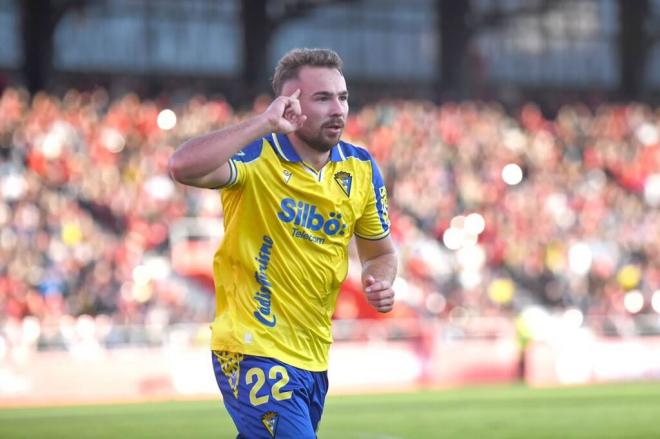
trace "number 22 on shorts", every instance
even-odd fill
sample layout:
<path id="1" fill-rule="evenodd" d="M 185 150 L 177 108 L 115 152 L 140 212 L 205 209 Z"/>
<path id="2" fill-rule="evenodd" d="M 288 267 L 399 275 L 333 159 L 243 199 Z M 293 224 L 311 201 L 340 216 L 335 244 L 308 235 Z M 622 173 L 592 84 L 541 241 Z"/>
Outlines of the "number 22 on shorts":
<path id="1" fill-rule="evenodd" d="M 251 404 L 255 406 L 261 405 L 267 403 L 270 395 L 266 394 L 259 396 L 258 394 L 266 381 L 264 370 L 258 367 L 253 367 L 247 371 L 245 378 L 247 386 L 254 384 L 250 391 L 249 395 Z M 277 365 L 270 368 L 268 372 L 268 376 L 269 380 L 278 380 L 272 385 L 271 392 L 274 399 L 280 401 L 290 399 L 292 395 L 292 391 L 282 391 L 282 389 L 289 381 L 289 377 L 286 369 L 283 366 Z"/>

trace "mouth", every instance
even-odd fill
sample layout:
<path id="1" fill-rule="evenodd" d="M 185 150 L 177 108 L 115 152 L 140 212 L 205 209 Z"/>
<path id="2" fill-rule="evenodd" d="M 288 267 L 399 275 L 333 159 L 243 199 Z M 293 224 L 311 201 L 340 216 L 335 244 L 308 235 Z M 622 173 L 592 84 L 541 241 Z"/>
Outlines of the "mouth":
<path id="1" fill-rule="evenodd" d="M 339 135 L 342 131 L 344 127 L 344 123 L 340 121 L 336 121 L 338 122 L 331 122 L 323 125 L 323 128 L 330 132 L 331 134 L 335 135 Z"/>

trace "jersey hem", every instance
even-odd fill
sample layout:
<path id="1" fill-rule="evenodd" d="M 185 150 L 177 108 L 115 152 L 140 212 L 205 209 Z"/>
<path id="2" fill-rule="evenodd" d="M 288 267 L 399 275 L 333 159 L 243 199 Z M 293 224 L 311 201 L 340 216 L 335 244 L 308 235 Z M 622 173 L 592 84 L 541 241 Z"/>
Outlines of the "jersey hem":
<path id="1" fill-rule="evenodd" d="M 324 365 L 317 362 L 307 362 L 298 360 L 285 355 L 269 355 L 258 350 L 251 350 L 244 347 L 239 348 L 219 345 L 211 344 L 210 349 L 213 351 L 227 351 L 246 355 L 270 358 L 280 361 L 294 367 L 308 371 L 315 372 L 323 372 L 328 370 L 327 364 Z"/>

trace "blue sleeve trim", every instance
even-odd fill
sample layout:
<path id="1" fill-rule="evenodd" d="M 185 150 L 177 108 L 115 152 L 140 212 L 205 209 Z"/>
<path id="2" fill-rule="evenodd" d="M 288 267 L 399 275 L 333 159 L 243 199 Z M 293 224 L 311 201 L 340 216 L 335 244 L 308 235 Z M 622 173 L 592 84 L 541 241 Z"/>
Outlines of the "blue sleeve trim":
<path id="1" fill-rule="evenodd" d="M 383 239 L 389 236 L 390 234 L 390 230 L 385 231 L 379 235 L 374 236 L 370 237 L 363 236 L 357 233 L 354 233 L 356 237 L 360 238 L 361 239 L 373 241 L 378 241 Z"/>
<path id="2" fill-rule="evenodd" d="M 264 138 L 260 138 L 249 144 L 242 149 L 232 157 L 232 160 L 239 162 L 245 163 L 249 163 L 255 160 L 260 157 L 263 147 Z"/>
<path id="3" fill-rule="evenodd" d="M 384 182 L 382 176 L 378 167 L 374 160 L 370 158 L 370 160 L 372 171 L 372 184 L 376 203 L 376 207 L 381 226 L 384 232 L 389 231 L 389 225 L 386 216 L 385 206 L 383 205 L 383 201 L 386 197 L 386 192 Z"/>

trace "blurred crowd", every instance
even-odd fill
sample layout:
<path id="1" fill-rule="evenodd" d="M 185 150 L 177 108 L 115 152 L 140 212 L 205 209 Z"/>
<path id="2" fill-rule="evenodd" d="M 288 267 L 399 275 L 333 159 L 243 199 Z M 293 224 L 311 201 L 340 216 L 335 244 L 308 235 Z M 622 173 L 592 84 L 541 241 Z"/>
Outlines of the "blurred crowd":
<path id="1" fill-rule="evenodd" d="M 71 90 L 61 99 L 43 94 L 36 95 L 32 100 L 20 90 L 7 89 L 0 100 L 0 314 L 1 320 L 33 316 L 48 323 L 57 323 L 62 316 L 109 315 L 119 323 L 148 323 L 150 319 L 168 322 L 208 319 L 208 314 L 186 304 L 188 286 L 173 280 L 168 261 L 169 226 L 173 219 L 198 213 L 199 196 L 174 186 L 167 173 L 167 162 L 181 137 L 226 123 L 231 113 L 225 104 L 209 103 L 199 110 L 197 101 L 191 101 L 174 136 L 157 126 L 158 106 L 152 102 L 141 102 L 134 94 L 111 102 L 104 91 L 83 94 Z"/>
<path id="2" fill-rule="evenodd" d="M 393 236 L 401 254 L 400 275 L 395 287 L 400 301 L 392 317 L 495 315 L 514 316 L 526 306 L 557 310 L 576 310 L 584 316 L 651 314 L 660 306 L 660 111 L 641 104 L 609 105 L 591 109 L 583 105 L 564 106 L 552 119 L 531 104 L 510 112 L 495 103 L 476 102 L 436 104 L 402 101 L 373 104 L 350 114 L 344 140 L 368 147 L 381 167 L 388 187 Z M 199 275 L 191 276 L 172 260 L 173 226 L 184 218 L 210 218 L 219 224 L 222 213 L 217 192 L 176 186 L 167 174 L 167 160 L 179 144 L 191 136 L 233 123 L 249 114 L 237 112 L 224 101 L 196 97 L 179 102 L 141 100 L 134 94 L 111 100 L 105 91 L 69 92 L 61 98 L 44 94 L 31 97 L 21 90 L 9 88 L 0 96 L 0 324 L 29 318 L 47 325 L 78 317 L 109 319 L 118 324 L 168 324 L 187 321 L 208 322 L 213 312 L 212 291 Z M 337 318 L 375 317 L 361 297 L 354 263 L 338 304 Z M 264 98 L 255 101 L 253 112 L 262 109 Z M 161 112 L 169 106 L 175 113 Z"/>

